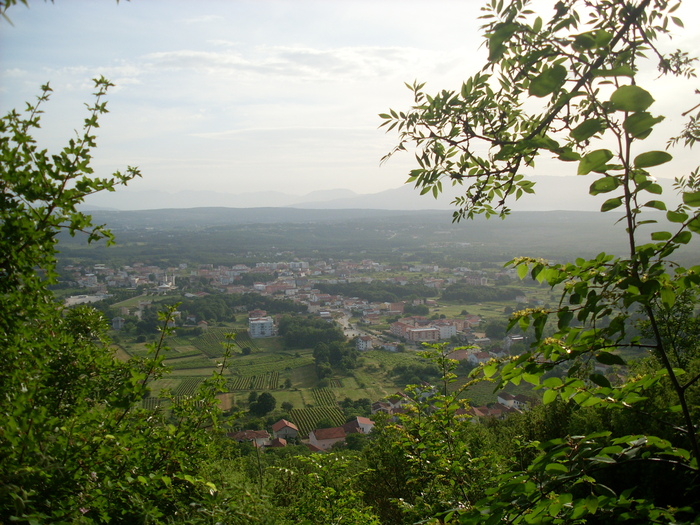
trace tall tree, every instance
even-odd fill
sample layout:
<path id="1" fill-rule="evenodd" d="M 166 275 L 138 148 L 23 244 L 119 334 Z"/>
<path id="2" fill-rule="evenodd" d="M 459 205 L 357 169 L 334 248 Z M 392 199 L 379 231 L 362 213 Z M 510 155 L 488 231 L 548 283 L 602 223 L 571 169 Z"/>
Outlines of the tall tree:
<path id="1" fill-rule="evenodd" d="M 452 516 L 464 523 L 485 522 L 576 522 L 583 520 L 691 521 L 697 516 L 700 487 L 697 482 L 699 451 L 697 424 L 688 397 L 699 378 L 676 368 L 668 339 L 661 331 L 659 312 L 673 312 L 678 298 L 700 286 L 700 265 L 684 269 L 671 258 L 700 231 L 700 180 L 696 172 L 675 179 L 683 203 L 669 210 L 653 174 L 674 158 L 668 151 L 646 150 L 643 142 L 665 117 L 652 113 L 653 97 L 642 85 L 640 71 L 653 65 L 663 74 L 693 76 L 692 58 L 680 50 L 666 55 L 659 52 L 659 37 L 683 22 L 673 15 L 679 4 L 663 0 L 569 0 L 556 2 L 548 15 L 538 16 L 527 8 L 527 0 L 491 0 L 482 10 L 489 56 L 485 66 L 455 91 L 445 90 L 430 96 L 418 82 L 410 86 L 416 104 L 409 110 L 382 114 L 382 125 L 399 132 L 399 144 L 388 156 L 415 146 L 418 165 L 408 179 L 423 193 L 441 193 L 444 181 L 464 186 L 464 194 L 456 199 L 455 221 L 481 214 L 506 216 L 508 200 L 534 192 L 534 182 L 523 173 L 544 155 L 572 163 L 575 175 L 591 176 L 590 195 L 607 195 L 600 212 L 616 214 L 627 234 L 627 256 L 617 257 L 603 253 L 592 259 L 556 265 L 530 256 L 510 261 L 522 279 L 528 275 L 562 291 L 558 308 L 533 308 L 514 313 L 509 326 L 532 327 L 534 341 L 526 353 L 482 370 L 500 386 L 525 380 L 542 389 L 544 404 L 559 398 L 581 405 L 630 410 L 658 382 L 668 382 L 673 400 L 651 417 L 664 419 L 677 432 L 670 442 L 651 435 L 612 436 L 608 431 L 534 445 L 540 454 L 521 471 L 497 478 L 492 496 Z M 652 350 L 659 366 L 616 386 L 586 363 L 625 366 L 618 349 Z M 662 491 L 635 489 L 630 479 L 635 463 L 644 463 L 668 483 Z M 651 332 L 650 342 L 627 336 L 632 315 L 644 316 Z M 696 141 L 695 118 L 673 143 Z M 565 364 L 566 376 L 543 379 L 544 373 Z M 643 225 L 664 222 L 649 235 Z"/>

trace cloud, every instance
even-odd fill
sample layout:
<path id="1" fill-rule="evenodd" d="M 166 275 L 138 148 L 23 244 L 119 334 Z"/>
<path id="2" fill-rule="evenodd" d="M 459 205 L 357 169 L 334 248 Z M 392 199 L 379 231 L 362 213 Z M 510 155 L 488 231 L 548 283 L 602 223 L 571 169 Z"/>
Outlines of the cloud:
<path id="1" fill-rule="evenodd" d="M 257 133 L 319 133 L 323 134 L 334 133 L 358 133 L 374 132 L 375 128 L 366 126 L 346 127 L 299 126 L 286 127 L 268 127 L 246 128 L 225 130 L 214 132 L 192 133 L 191 136 L 200 138 L 225 140 L 237 135 Z"/>
<path id="2" fill-rule="evenodd" d="M 7 78 L 18 78 L 26 76 L 28 73 L 28 71 L 24 69 L 16 68 L 9 68 L 11 69 L 7 69 L 3 70 L 2 75 L 3 76 Z"/>
<path id="3" fill-rule="evenodd" d="M 425 53 L 417 49 L 393 47 L 347 47 L 324 49 L 296 46 L 261 46 L 244 51 L 230 43 L 227 50 L 211 51 L 179 50 L 151 53 L 144 56 L 143 60 L 149 67 L 172 71 L 184 71 L 188 70 L 213 74 L 247 74 L 259 76 L 273 76 L 296 77 L 307 81 L 313 79 L 319 80 L 344 78 L 349 79 L 372 77 L 394 73 L 405 69 L 407 65 L 421 59 L 426 60 Z"/>

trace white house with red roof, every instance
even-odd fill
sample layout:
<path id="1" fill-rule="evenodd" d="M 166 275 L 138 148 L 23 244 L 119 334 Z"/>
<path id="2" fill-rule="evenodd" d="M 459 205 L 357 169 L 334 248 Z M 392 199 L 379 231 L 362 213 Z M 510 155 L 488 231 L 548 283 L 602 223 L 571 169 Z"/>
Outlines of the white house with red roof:
<path id="1" fill-rule="evenodd" d="M 273 434 L 276 438 L 293 439 L 298 437 L 299 431 L 296 425 L 284 419 L 281 419 L 272 425 Z"/>

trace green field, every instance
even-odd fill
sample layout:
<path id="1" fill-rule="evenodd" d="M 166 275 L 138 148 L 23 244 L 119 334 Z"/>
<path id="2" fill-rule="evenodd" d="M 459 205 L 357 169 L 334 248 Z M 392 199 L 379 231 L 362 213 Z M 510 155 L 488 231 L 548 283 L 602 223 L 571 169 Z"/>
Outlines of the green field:
<path id="1" fill-rule="evenodd" d="M 341 416 L 321 409 L 338 410 L 338 401 L 348 398 L 354 400 L 366 398 L 376 402 L 403 389 L 405 385 L 398 384 L 392 371 L 397 365 L 409 365 L 422 359 L 413 348 L 403 352 L 390 352 L 382 350 L 371 350 L 360 354 L 357 368 L 329 377 L 326 383 L 319 385 L 311 349 L 287 350 L 281 337 L 251 339 L 243 329 L 235 325 L 211 327 L 200 335 L 175 335 L 167 339 L 168 350 L 165 363 L 172 371 L 168 378 L 154 381 L 150 397 L 144 400 L 144 407 L 162 408 L 168 404 L 158 400 L 160 391 L 168 389 L 174 397 L 192 395 L 198 384 L 218 370 L 218 364 L 226 360 L 227 368 L 224 373 L 227 380 L 226 403 L 246 409 L 250 392 L 270 392 L 275 396 L 278 411 L 283 403 L 292 403 L 293 411 L 285 415 L 291 418 L 293 413 L 304 423 L 294 422 L 303 426 L 314 425 L 320 420 L 342 420 Z M 504 318 L 504 309 L 515 304 L 500 302 L 472 305 L 440 304 L 434 311 L 456 318 L 464 310 L 490 318 Z M 480 405 L 496 402 L 496 396 L 490 383 L 481 383 L 470 389 L 464 396 L 473 404 Z M 144 343 L 125 343 L 121 348 L 130 355 L 146 355 L 147 349 Z M 549 291 L 537 288 L 535 294 L 528 290 L 527 297 L 549 299 Z M 226 338 L 229 333 L 237 333 L 232 342 Z M 452 387 L 457 387 L 467 379 L 460 378 Z"/>

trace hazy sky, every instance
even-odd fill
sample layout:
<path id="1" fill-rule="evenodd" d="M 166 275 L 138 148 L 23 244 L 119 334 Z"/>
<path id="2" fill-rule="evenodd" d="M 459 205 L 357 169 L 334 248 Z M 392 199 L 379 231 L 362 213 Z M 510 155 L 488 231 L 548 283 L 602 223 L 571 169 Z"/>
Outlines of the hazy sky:
<path id="1" fill-rule="evenodd" d="M 410 106 L 411 96 L 403 81 L 426 80 L 428 89 L 456 88 L 482 65 L 485 53 L 478 29 L 481 0 L 443 1 L 372 0 L 280 1 L 258 0 L 134 0 L 117 4 L 114 0 L 55 0 L 55 4 L 30 0 L 30 8 L 15 6 L 8 13 L 14 25 L 0 21 L 0 112 L 19 107 L 39 93 L 39 85 L 50 80 L 54 93 L 46 109 L 41 143 L 52 149 L 61 146 L 82 123 L 85 102 L 90 102 L 91 78 L 102 74 L 117 85 L 108 96 L 110 113 L 102 119 L 93 167 L 100 176 L 132 164 L 141 168 L 144 178 L 131 184 L 132 189 L 209 190 L 232 193 L 274 190 L 300 195 L 316 190 L 347 188 L 363 194 L 401 186 L 413 164 L 413 155 L 405 154 L 380 167 L 379 160 L 394 144 L 397 136 L 380 131 L 378 113 Z M 676 130 L 681 124 L 680 113 L 700 101 L 692 92 L 698 82 L 654 81 L 655 111 L 668 116 L 665 124 Z M 700 55 L 699 2 L 687 0 L 680 13 L 689 29 L 680 30 L 668 48 L 682 47 Z"/>

